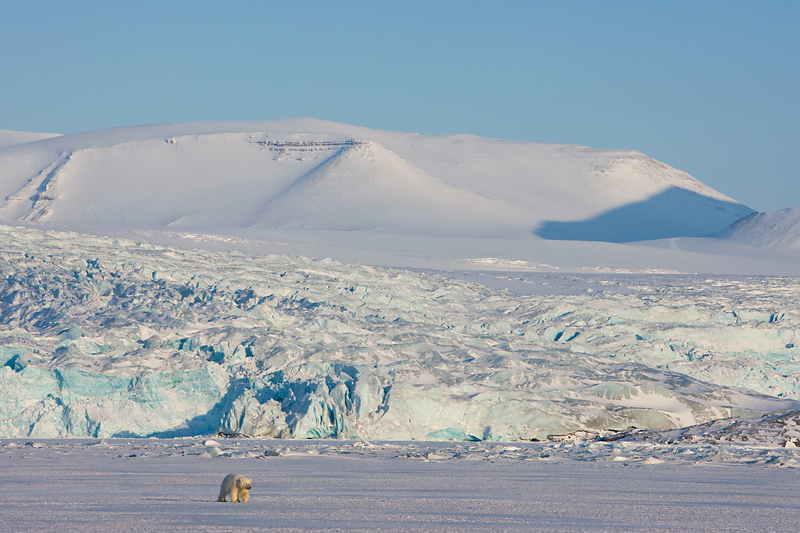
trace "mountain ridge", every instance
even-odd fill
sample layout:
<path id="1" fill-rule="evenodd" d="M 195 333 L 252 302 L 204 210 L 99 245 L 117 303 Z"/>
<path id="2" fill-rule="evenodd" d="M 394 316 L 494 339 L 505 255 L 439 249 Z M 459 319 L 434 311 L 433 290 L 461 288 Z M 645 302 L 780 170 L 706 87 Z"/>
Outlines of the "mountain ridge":
<path id="1" fill-rule="evenodd" d="M 449 237 L 529 238 L 543 223 L 587 220 L 626 205 L 651 199 L 672 186 L 709 199 L 689 210 L 679 202 L 662 202 L 657 219 L 630 220 L 644 229 L 639 238 L 662 238 L 659 231 L 643 231 L 676 220 L 697 219 L 699 233 L 713 233 L 753 211 L 684 173 L 637 152 L 622 150 L 595 150 L 580 146 L 503 141 L 463 135 L 433 137 L 375 130 L 310 119 L 267 122 L 182 123 L 121 128 L 66 135 L 0 149 L 0 194 L 6 198 L 0 217 L 7 221 L 36 221 L 88 227 L 230 229 L 243 228 L 365 231 Z M 312 172 L 337 143 L 350 143 L 348 149 L 315 177 L 326 176 L 326 181 L 308 181 L 289 198 L 278 194 Z"/>
<path id="2" fill-rule="evenodd" d="M 800 206 L 783 210 L 759 213 L 754 213 L 733 223 L 719 232 L 713 235 L 716 238 L 735 242 L 757 247 L 791 250 L 800 250 Z"/>

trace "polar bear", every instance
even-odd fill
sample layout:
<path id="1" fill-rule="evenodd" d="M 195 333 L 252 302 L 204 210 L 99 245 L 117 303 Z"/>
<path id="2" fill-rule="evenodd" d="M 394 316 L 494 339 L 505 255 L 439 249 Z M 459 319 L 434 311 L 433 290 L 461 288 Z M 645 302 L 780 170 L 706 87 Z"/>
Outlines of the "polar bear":
<path id="1" fill-rule="evenodd" d="M 219 502 L 229 501 L 234 502 L 246 503 L 249 498 L 249 491 L 251 488 L 251 479 L 249 479 L 237 474 L 229 474 L 224 479 L 221 485 L 220 493 L 218 499 Z"/>

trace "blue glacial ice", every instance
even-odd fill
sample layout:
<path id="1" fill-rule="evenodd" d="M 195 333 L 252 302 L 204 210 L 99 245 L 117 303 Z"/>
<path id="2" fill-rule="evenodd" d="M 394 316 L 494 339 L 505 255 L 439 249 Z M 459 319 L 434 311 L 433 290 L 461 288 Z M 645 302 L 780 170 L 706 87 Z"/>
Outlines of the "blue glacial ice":
<path id="1" fill-rule="evenodd" d="M 349 438 L 395 440 L 540 440 L 552 435 L 635 427 L 668 430 L 732 416 L 755 416 L 800 408 L 800 287 L 796 279 L 768 277 L 639 276 L 626 278 L 627 291 L 609 290 L 621 281 L 613 275 L 592 278 L 593 285 L 608 283 L 609 291 L 560 295 L 518 295 L 439 275 L 302 258 L 184 250 L 131 241 L 0 226 L 0 436 L 7 437 L 241 435 L 288 438 Z M 559 280 L 561 284 L 583 282 L 578 275 Z"/>

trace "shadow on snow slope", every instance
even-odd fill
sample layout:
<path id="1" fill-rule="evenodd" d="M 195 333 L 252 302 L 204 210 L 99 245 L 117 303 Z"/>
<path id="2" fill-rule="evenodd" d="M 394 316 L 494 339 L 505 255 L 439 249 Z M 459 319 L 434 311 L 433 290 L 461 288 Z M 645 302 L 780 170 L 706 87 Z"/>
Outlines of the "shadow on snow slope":
<path id="1" fill-rule="evenodd" d="M 719 200 L 677 187 L 671 187 L 646 200 L 622 206 L 589 219 L 578 221 L 545 221 L 532 232 L 538 236 L 548 240 L 564 240 L 597 241 L 618 243 L 688 236 L 705 235 L 718 231 L 739 219 L 755 212 L 751 209 L 738 203 Z"/>

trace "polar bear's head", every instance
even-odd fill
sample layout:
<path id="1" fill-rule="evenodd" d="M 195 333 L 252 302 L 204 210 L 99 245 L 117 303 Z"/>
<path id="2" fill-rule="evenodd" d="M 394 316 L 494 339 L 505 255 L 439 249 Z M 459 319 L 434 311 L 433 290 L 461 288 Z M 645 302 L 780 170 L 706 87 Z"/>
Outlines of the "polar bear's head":
<path id="1" fill-rule="evenodd" d="M 237 488 L 245 490 L 250 490 L 251 488 L 251 479 L 246 478 L 242 477 L 237 477 L 236 482 Z"/>

